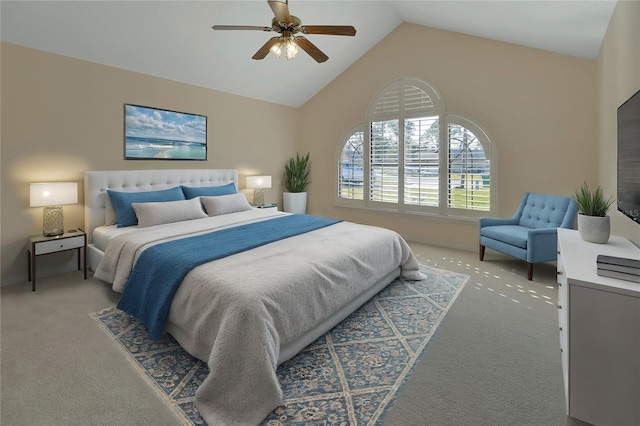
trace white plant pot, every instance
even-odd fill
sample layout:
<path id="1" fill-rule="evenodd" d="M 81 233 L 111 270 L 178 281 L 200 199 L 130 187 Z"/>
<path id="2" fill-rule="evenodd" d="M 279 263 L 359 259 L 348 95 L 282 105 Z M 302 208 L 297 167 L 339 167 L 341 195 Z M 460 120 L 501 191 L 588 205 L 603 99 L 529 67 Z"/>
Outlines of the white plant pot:
<path id="1" fill-rule="evenodd" d="M 283 192 L 283 208 L 285 212 L 299 214 L 305 214 L 306 210 L 307 198 L 307 192 L 293 193 L 287 192 Z"/>
<path id="2" fill-rule="evenodd" d="M 578 229 L 580 237 L 585 241 L 594 243 L 603 244 L 609 240 L 610 234 L 610 217 L 606 216 L 602 217 L 598 216 L 591 216 L 580 214 L 578 214 Z"/>

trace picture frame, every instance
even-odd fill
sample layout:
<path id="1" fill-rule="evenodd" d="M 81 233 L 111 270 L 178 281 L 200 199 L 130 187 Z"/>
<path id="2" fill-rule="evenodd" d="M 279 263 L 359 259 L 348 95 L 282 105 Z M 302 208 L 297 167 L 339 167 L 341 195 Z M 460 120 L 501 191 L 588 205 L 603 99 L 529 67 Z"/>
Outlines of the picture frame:
<path id="1" fill-rule="evenodd" d="M 207 161 L 207 117 L 202 115 L 131 104 L 124 104 L 124 160 L 174 160 Z"/>

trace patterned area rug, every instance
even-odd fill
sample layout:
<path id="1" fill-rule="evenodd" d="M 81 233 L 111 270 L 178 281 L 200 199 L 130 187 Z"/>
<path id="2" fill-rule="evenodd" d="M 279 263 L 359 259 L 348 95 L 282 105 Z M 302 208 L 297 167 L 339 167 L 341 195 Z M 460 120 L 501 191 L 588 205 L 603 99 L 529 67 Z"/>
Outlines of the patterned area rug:
<path id="1" fill-rule="evenodd" d="M 349 425 L 372 425 L 377 423 L 391 405 L 450 307 L 470 277 L 466 275 L 422 266 L 427 279 L 419 281 L 397 279 L 334 328 L 278 368 L 277 373 L 284 396 L 284 404 L 273 411 L 262 423 L 267 426 L 312 424 Z M 174 339 L 165 332 L 162 340 L 152 341 L 145 328 L 137 319 L 113 307 L 91 315 L 125 351 L 133 362 L 159 393 L 189 425 L 206 425 L 194 404 L 195 392 L 208 373 L 207 364 L 187 354 Z"/>

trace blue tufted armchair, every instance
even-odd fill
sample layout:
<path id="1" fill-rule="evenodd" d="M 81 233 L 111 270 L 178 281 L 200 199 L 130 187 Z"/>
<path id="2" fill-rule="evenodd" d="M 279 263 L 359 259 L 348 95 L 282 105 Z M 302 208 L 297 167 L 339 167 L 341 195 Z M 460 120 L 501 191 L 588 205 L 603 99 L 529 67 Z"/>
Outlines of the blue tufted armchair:
<path id="1" fill-rule="evenodd" d="M 493 218 L 481 218 L 479 222 L 479 259 L 483 260 L 486 247 L 516 258 L 523 260 L 527 263 L 527 270 L 528 280 L 532 280 L 534 263 L 556 260 L 557 256 L 557 228 L 572 228 L 577 211 L 577 207 L 573 199 L 569 197 L 530 193 L 525 193 L 517 211 L 511 219 Z"/>

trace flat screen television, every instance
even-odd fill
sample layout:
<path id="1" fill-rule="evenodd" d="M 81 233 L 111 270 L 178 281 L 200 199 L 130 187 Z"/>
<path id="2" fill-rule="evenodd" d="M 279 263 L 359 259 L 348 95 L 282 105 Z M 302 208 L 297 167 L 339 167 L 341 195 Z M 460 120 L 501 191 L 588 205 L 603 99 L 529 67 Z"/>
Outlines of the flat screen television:
<path id="1" fill-rule="evenodd" d="M 640 89 L 617 109 L 617 209 L 640 225 Z"/>

